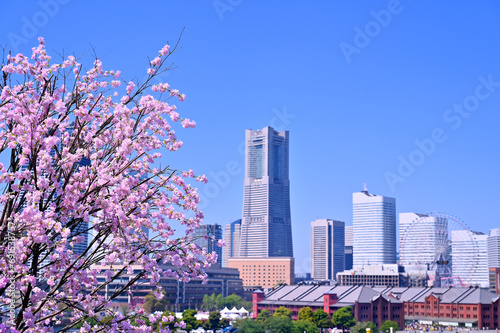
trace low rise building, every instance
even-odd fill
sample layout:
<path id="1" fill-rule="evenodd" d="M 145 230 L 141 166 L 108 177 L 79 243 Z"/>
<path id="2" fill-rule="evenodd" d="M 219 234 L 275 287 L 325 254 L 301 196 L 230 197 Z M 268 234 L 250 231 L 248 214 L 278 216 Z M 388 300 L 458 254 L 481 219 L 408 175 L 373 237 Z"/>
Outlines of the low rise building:
<path id="1" fill-rule="evenodd" d="M 254 292 L 253 305 L 253 317 L 256 318 L 259 312 L 267 308 L 271 313 L 281 306 L 286 307 L 292 311 L 292 318 L 297 320 L 300 309 L 304 307 L 309 307 L 314 311 L 322 309 L 330 315 L 339 309 L 345 307 L 352 307 L 354 316 L 357 321 L 372 321 L 379 326 L 384 320 L 392 320 L 397 322 L 402 328 L 404 325 L 404 314 L 402 302 L 396 298 L 379 292 L 369 287 L 363 286 L 337 286 L 315 285 L 296 285 L 292 286 L 281 286 L 267 293 L 260 291 Z"/>
<path id="2" fill-rule="evenodd" d="M 234 294 L 243 297 L 243 281 L 240 279 L 238 270 L 230 268 L 224 268 L 217 264 L 213 264 L 206 272 L 208 276 L 208 280 L 204 285 L 201 279 L 193 279 L 187 283 L 178 280 L 172 277 L 160 279 L 160 284 L 166 293 L 166 298 L 168 302 L 167 309 L 173 311 L 182 311 L 188 308 L 201 308 L 204 295 L 220 294 L 224 297 Z M 130 274 L 125 273 L 121 276 L 108 284 L 100 293 L 107 298 L 111 296 L 115 290 L 119 290 L 140 273 L 141 269 L 140 265 L 133 266 L 134 272 Z M 150 292 L 155 290 L 155 287 L 151 285 L 150 277 L 145 276 L 137 281 L 136 285 L 131 289 L 132 293 L 135 298 L 143 298 Z M 131 301 L 131 297 L 128 289 L 112 300 L 111 307 L 117 308 L 128 307 Z M 176 270 L 177 267 L 170 265 L 161 265 L 162 270 Z M 99 283 L 103 283 L 106 279 L 104 275 L 97 275 Z M 95 265 L 94 268 L 99 269 L 106 269 L 106 266 Z M 113 269 L 120 269 L 124 266 L 113 265 Z"/>
<path id="3" fill-rule="evenodd" d="M 295 283 L 294 278 L 294 257 L 267 257 L 265 258 L 230 258 L 228 261 L 228 267 L 235 268 L 239 271 L 240 277 L 243 281 L 243 286 L 256 286 L 262 288 L 272 288 L 279 284 L 284 284 L 291 285 Z"/>
<path id="4" fill-rule="evenodd" d="M 402 267 L 396 264 L 386 264 L 382 265 L 370 265 L 356 266 L 352 269 L 337 274 L 337 284 L 342 286 L 353 285 L 380 286 L 389 286 L 398 287 L 407 284 L 407 276 L 404 272 Z"/>

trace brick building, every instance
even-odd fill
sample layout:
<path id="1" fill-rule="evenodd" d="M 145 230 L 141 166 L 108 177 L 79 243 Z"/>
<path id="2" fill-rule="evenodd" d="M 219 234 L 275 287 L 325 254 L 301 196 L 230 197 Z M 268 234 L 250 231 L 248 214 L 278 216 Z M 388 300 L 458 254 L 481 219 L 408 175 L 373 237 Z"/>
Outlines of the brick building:
<path id="1" fill-rule="evenodd" d="M 292 310 L 292 318 L 296 319 L 301 308 L 310 307 L 314 310 L 322 309 L 331 315 L 341 307 L 352 306 L 354 318 L 359 321 L 372 321 L 378 325 L 385 320 L 392 320 L 399 323 L 400 328 L 404 327 L 404 323 L 414 321 L 424 324 L 435 324 L 447 326 L 455 326 L 485 328 L 493 329 L 499 328 L 500 304 L 500 295 L 491 292 L 486 288 L 472 287 L 468 288 L 448 287 L 444 288 L 428 287 L 371 287 L 359 285 L 353 286 L 336 286 L 303 285 L 299 286 L 281 286 L 267 293 L 256 291 L 253 296 L 253 313 L 254 319 L 262 309 L 268 309 L 272 312 L 280 306 L 284 306 Z"/>
<path id="2" fill-rule="evenodd" d="M 369 287 L 363 286 L 331 286 L 319 285 L 285 286 L 283 285 L 271 291 L 266 294 L 261 291 L 254 292 L 253 299 L 253 315 L 255 319 L 259 312 L 264 309 L 268 309 L 272 312 L 279 307 L 284 306 L 291 310 L 293 319 L 297 319 L 299 310 L 304 307 L 311 307 L 313 311 L 322 309 L 330 315 L 340 308 L 349 306 L 353 308 L 353 315 L 359 321 L 372 321 L 379 326 L 384 320 L 392 320 L 398 322 L 401 328 L 404 324 L 404 315 L 402 302 L 396 298 L 389 295 L 378 292 Z"/>
<path id="3" fill-rule="evenodd" d="M 475 287 L 465 288 L 450 287 L 442 288 L 430 288 L 388 288 L 381 290 L 383 288 L 373 288 L 384 294 L 392 296 L 403 302 L 406 321 L 419 321 L 425 323 L 434 323 L 444 325 L 497 328 L 499 327 L 499 294 L 491 293 L 488 289 Z"/>

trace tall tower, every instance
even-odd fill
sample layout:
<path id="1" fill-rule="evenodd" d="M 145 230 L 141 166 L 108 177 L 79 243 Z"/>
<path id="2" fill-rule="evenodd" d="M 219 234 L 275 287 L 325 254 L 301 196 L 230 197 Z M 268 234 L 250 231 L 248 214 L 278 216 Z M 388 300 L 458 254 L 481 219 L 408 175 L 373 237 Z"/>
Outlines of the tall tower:
<path id="1" fill-rule="evenodd" d="M 264 129 L 255 131 L 246 129 L 245 138 L 245 168 L 243 213 L 241 227 L 240 257 L 293 257 L 290 205 L 288 155 L 289 157 L 289 131 L 276 132 L 272 127 L 265 127 Z"/>
<path id="2" fill-rule="evenodd" d="M 366 189 L 360 192 L 353 193 L 353 266 L 367 265 L 396 264 L 396 222 L 395 207 L 396 203 L 394 198 L 381 196 L 369 193 Z"/>
<path id="3" fill-rule="evenodd" d="M 336 280 L 336 274 L 343 271 L 345 267 L 345 222 L 327 219 L 319 219 L 311 223 L 311 278 L 318 280 Z"/>

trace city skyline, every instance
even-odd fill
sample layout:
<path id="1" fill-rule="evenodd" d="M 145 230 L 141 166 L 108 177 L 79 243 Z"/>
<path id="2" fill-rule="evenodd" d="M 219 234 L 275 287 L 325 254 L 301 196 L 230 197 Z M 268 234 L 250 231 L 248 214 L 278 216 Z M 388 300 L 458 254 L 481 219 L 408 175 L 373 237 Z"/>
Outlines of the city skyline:
<path id="1" fill-rule="evenodd" d="M 186 101 L 177 105 L 182 115 L 196 121 L 196 128 L 176 131 L 184 143 L 182 150 L 172 154 L 165 152 L 160 164 L 207 175 L 209 184 L 198 184 L 206 224 L 226 224 L 240 218 L 243 202 L 244 160 L 244 129 L 269 127 L 290 132 L 290 194 L 294 249 L 297 273 L 308 271 L 310 266 L 310 238 L 310 221 L 320 218 L 332 218 L 352 225 L 351 195 L 366 182 L 370 191 L 397 199 L 396 213 L 441 211 L 458 217 L 472 229 L 486 233 L 500 225 L 490 208 L 496 206 L 498 182 L 496 167 L 499 161 L 500 91 L 500 47 L 490 33 L 500 30 L 500 3 L 493 1 L 477 3 L 431 3 L 402 0 L 384 21 L 378 21 L 389 8 L 389 1 L 347 3 L 338 1 L 305 3 L 279 1 L 263 5 L 255 2 L 233 2 L 225 12 L 217 11 L 212 1 L 198 4 L 154 2 L 147 3 L 107 1 L 96 10 L 79 1 L 38 1 L 24 7 L 14 1 L 5 3 L 3 8 L 8 14 L 0 24 L 0 44 L 8 50 L 30 54 L 39 36 L 45 37 L 48 50 L 72 52 L 85 63 L 93 61 L 94 49 L 106 69 L 121 69 L 124 81 L 145 80 L 148 63 L 144 55 L 154 56 L 167 41 L 174 46 L 183 29 L 179 50 L 171 59 L 175 69 L 162 74 L 162 79 L 187 95 Z M 99 25 L 89 24 L 89 16 Z"/>

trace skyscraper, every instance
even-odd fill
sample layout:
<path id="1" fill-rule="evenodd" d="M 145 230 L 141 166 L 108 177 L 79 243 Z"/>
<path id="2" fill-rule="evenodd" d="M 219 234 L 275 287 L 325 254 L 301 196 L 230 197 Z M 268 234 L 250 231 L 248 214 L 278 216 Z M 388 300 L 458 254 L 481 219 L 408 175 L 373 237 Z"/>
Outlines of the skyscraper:
<path id="1" fill-rule="evenodd" d="M 289 148 L 289 131 L 276 132 L 272 127 L 265 127 L 264 129 L 255 131 L 246 129 L 245 170 L 243 212 L 241 227 L 240 257 L 293 257 L 290 205 L 288 160 Z"/>
<path id="2" fill-rule="evenodd" d="M 218 241 L 222 239 L 222 229 L 221 225 L 215 224 L 203 224 L 199 226 L 199 228 L 195 229 L 193 235 L 195 239 L 194 242 L 197 245 L 202 248 L 206 248 L 208 253 L 211 253 L 215 251 L 218 257 L 217 262 L 222 265 L 222 248 L 217 245 Z M 212 236 L 215 239 L 211 239 Z"/>
<path id="3" fill-rule="evenodd" d="M 345 222 L 328 219 L 319 219 L 311 223 L 311 278 L 318 280 L 332 280 L 336 279 L 336 274 L 343 271 L 345 267 Z"/>
<path id="4" fill-rule="evenodd" d="M 345 270 L 349 270 L 353 268 L 353 226 L 345 226 Z"/>
<path id="5" fill-rule="evenodd" d="M 224 235 L 224 240 L 226 244 L 223 248 L 223 267 L 228 267 L 228 259 L 231 258 L 239 257 L 239 251 L 241 235 L 241 219 L 229 223 L 231 224 L 226 224 Z"/>
<path id="6" fill-rule="evenodd" d="M 395 199 L 368 193 L 365 187 L 365 190 L 353 194 L 353 266 L 366 265 L 391 264 L 396 264 L 396 232 Z"/>
<path id="7" fill-rule="evenodd" d="M 487 248 L 488 236 L 481 232 L 466 230 L 452 230 L 452 272 L 453 276 L 459 276 L 463 284 L 474 286 L 489 287 L 489 280 L 488 261 Z"/>

